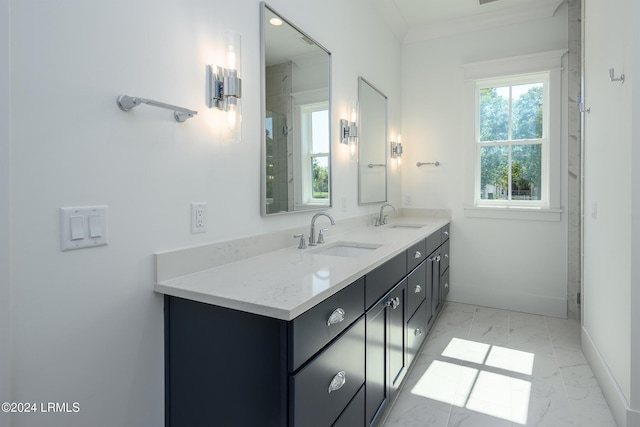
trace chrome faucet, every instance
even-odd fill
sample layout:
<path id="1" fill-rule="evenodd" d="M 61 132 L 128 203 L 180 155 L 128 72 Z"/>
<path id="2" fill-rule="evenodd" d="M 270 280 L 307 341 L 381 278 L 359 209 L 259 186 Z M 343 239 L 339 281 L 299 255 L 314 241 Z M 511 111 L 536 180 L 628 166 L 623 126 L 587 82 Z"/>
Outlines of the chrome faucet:
<path id="1" fill-rule="evenodd" d="M 379 226 L 383 225 L 387 223 L 387 219 L 386 221 L 387 216 L 382 214 L 385 207 L 387 207 L 387 206 L 392 208 L 394 212 L 396 212 L 396 208 L 392 205 L 390 203 L 386 203 L 381 206 L 379 216 L 375 221 L 375 226 Z"/>
<path id="2" fill-rule="evenodd" d="M 316 246 L 318 242 L 319 243 L 324 243 L 324 239 L 320 240 L 320 238 L 316 243 L 315 232 L 315 223 L 316 219 L 320 216 L 326 216 L 330 220 L 332 225 L 335 225 L 335 221 L 331 215 L 327 213 L 322 212 L 316 214 L 312 217 L 311 224 L 310 234 L 309 239 L 309 246 Z"/>

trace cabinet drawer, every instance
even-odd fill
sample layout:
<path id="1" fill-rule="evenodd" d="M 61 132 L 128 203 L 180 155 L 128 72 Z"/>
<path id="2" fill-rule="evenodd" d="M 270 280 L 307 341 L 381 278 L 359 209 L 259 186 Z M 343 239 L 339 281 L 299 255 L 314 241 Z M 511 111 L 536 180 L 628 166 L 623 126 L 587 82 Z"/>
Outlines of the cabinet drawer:
<path id="1" fill-rule="evenodd" d="M 408 277 L 407 302 L 407 316 L 411 317 L 420 304 L 425 300 L 426 294 L 426 263 L 422 262 L 415 270 L 410 273 Z"/>
<path id="2" fill-rule="evenodd" d="M 441 262 L 440 269 L 441 273 L 445 271 L 449 266 L 449 262 L 450 256 L 449 257 L 450 247 L 450 242 L 448 239 L 442 246 L 440 251 L 441 253 Z"/>
<path id="3" fill-rule="evenodd" d="M 365 375 L 365 323 L 364 316 L 306 366 L 296 374 L 290 376 L 290 427 L 302 427 L 309 426 L 316 427 L 331 426 L 364 383 Z M 332 384 L 334 389 L 330 392 Z"/>
<path id="4" fill-rule="evenodd" d="M 364 427 L 365 423 L 365 388 L 363 385 L 356 395 L 333 425 L 331 427 Z"/>
<path id="5" fill-rule="evenodd" d="M 372 306 L 406 275 L 407 258 L 406 251 L 404 251 L 387 262 L 373 270 L 365 276 L 365 305 L 366 309 Z"/>
<path id="6" fill-rule="evenodd" d="M 448 240 L 450 236 L 450 224 L 447 224 L 441 228 L 441 242 L 444 242 Z"/>
<path id="7" fill-rule="evenodd" d="M 292 372 L 296 370 L 317 352 L 343 331 L 364 313 L 364 276 L 345 288 L 291 321 L 288 325 L 289 343 L 289 371 Z"/>
<path id="8" fill-rule="evenodd" d="M 433 253 L 441 244 L 442 243 L 441 238 L 442 234 L 440 229 L 427 237 L 426 242 L 426 249 L 427 255 L 429 255 Z"/>
<path id="9" fill-rule="evenodd" d="M 449 285 L 449 270 L 446 270 L 443 274 L 441 280 L 441 286 L 440 297 L 442 301 L 446 300 L 447 294 L 448 296 L 450 286 Z"/>
<path id="10" fill-rule="evenodd" d="M 419 242 L 411 246 L 407 251 L 407 267 L 406 271 L 410 272 L 425 260 L 427 254 L 426 251 L 426 239 L 424 239 Z"/>
<path id="11" fill-rule="evenodd" d="M 407 324 L 407 348 L 406 352 L 407 362 L 407 367 L 411 364 L 415 358 L 419 349 L 427 334 L 427 330 L 426 307 L 426 303 L 422 303 Z"/>

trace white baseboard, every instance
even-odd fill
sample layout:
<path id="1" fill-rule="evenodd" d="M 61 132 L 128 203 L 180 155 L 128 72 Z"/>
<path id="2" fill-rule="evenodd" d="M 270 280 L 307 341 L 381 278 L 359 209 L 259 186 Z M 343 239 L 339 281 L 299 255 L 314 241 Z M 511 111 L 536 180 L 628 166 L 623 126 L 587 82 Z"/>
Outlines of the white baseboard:
<path id="1" fill-rule="evenodd" d="M 451 285 L 448 298 L 450 301 L 527 313 L 562 318 L 567 318 L 567 299 L 548 296 L 505 291 L 504 289 L 460 285 L 456 283 Z"/>
<path id="2" fill-rule="evenodd" d="M 583 326 L 581 329 L 582 347 L 583 353 L 591 368 L 598 382 L 604 396 L 609 406 L 616 423 L 621 427 L 640 427 L 640 412 L 630 408 L 628 403 L 618 384 L 588 332 Z"/>

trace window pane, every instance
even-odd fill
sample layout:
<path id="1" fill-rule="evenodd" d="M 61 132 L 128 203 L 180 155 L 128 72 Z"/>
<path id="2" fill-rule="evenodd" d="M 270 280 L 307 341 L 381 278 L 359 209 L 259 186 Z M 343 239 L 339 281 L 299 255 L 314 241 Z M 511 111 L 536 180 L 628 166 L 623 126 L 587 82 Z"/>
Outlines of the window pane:
<path id="1" fill-rule="evenodd" d="M 480 187 L 481 199 L 500 199 L 504 200 L 508 199 L 508 146 L 480 146 L 481 166 L 481 180 Z"/>
<path id="2" fill-rule="evenodd" d="M 326 156 L 320 156 L 316 157 L 312 157 L 312 198 L 317 199 L 328 199 L 329 190 L 328 157 Z"/>
<path id="3" fill-rule="evenodd" d="M 541 144 L 530 144 L 526 145 L 512 145 L 512 200 L 541 200 L 541 176 L 542 172 L 541 161 L 541 154 L 542 148 Z"/>
<path id="4" fill-rule="evenodd" d="M 516 140 L 523 139 L 539 139 L 543 137 L 543 83 L 532 84 L 513 86 L 512 89 L 513 114 L 512 119 L 512 139 Z"/>
<path id="5" fill-rule="evenodd" d="M 328 110 L 322 110 L 320 111 L 315 111 L 311 113 L 312 139 L 312 153 L 329 153 L 329 133 Z"/>
<path id="6" fill-rule="evenodd" d="M 508 139 L 509 121 L 509 87 L 505 88 L 486 88 L 480 90 L 480 141 L 495 141 Z"/>

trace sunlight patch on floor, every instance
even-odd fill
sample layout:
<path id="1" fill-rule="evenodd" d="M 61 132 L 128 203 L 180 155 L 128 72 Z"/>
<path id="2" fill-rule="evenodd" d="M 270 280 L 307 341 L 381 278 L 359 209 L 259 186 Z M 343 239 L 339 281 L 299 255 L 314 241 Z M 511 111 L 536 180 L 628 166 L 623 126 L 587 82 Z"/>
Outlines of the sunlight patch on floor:
<path id="1" fill-rule="evenodd" d="M 450 363 L 435 360 L 432 363 L 414 387 L 411 393 L 457 406 L 464 407 L 477 376 L 479 370 Z"/>
<path id="2" fill-rule="evenodd" d="M 489 415 L 523 425 L 527 423 L 531 386 L 530 381 L 492 372 L 438 360 L 434 360 L 410 392 L 414 394 Z M 532 376 L 535 354 L 453 337 L 441 355 L 446 357 L 530 376 Z"/>
<path id="3" fill-rule="evenodd" d="M 531 382 L 507 376 L 485 371 L 480 371 L 465 408 L 524 425 L 527 425 L 528 410 L 531 388 Z"/>

